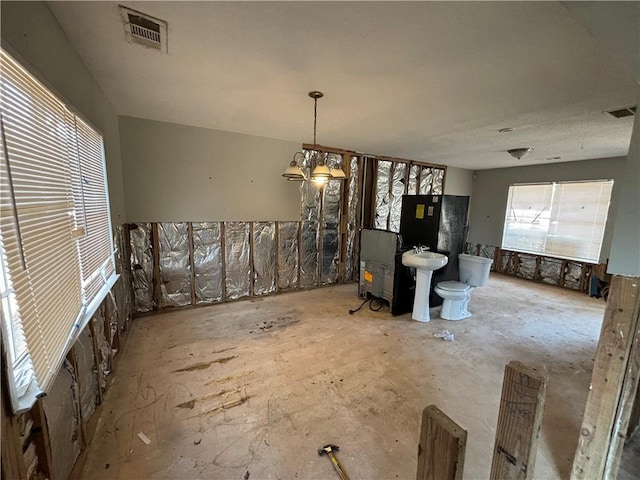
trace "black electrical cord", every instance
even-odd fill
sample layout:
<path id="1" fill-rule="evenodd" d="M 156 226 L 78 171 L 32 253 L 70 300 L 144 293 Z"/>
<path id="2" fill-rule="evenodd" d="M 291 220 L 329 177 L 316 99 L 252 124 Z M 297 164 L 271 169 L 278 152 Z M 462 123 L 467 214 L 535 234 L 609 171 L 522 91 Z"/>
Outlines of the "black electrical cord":
<path id="1" fill-rule="evenodd" d="M 372 297 L 365 299 L 362 303 L 357 309 L 353 310 L 349 310 L 349 314 L 353 314 L 357 312 L 368 302 L 370 310 L 375 311 L 379 311 L 383 308 L 384 304 L 382 299 L 372 296 Z"/>

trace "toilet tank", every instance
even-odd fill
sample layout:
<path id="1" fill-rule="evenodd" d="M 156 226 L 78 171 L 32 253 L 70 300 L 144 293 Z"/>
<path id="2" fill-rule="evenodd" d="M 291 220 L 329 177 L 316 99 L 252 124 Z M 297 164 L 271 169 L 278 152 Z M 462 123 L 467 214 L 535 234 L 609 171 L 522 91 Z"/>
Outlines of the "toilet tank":
<path id="1" fill-rule="evenodd" d="M 493 262 L 492 259 L 466 254 L 458 254 L 459 266 L 459 281 L 474 287 L 479 286 L 483 286 L 487 283 L 491 266 Z"/>

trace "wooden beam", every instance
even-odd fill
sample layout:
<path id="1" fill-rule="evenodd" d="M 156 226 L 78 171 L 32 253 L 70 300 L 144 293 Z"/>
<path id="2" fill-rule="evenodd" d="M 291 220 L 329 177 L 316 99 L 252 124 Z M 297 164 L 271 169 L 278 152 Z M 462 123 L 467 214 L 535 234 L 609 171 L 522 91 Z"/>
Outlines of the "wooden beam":
<path id="1" fill-rule="evenodd" d="M 423 410 L 421 431 L 418 452 L 418 464 L 416 480 L 462 480 L 467 436 L 467 432 L 463 429 L 434 405 L 430 405 Z"/>
<path id="2" fill-rule="evenodd" d="M 189 260 L 191 292 L 191 305 L 196 305 L 196 301 L 195 282 L 196 282 L 194 264 L 194 254 L 193 231 L 193 223 L 188 221 L 188 237 L 187 239 L 189 251 Z"/>
<path id="3" fill-rule="evenodd" d="M 153 260 L 153 277 L 152 281 L 153 287 L 153 310 L 162 310 L 161 280 L 159 248 L 159 241 L 158 224 L 155 222 L 151 224 L 152 229 L 151 236 Z"/>
<path id="4" fill-rule="evenodd" d="M 275 293 L 279 293 L 279 257 L 280 239 L 279 234 L 280 222 L 275 220 L 274 225 L 274 248 L 275 246 L 274 259 L 275 267 L 274 271 Z"/>
<path id="5" fill-rule="evenodd" d="M 501 480 L 524 480 L 533 478 L 539 432 L 541 425 L 545 398 L 547 378 L 539 373 L 534 369 L 516 361 L 511 361 L 505 368 L 503 386 L 497 425 L 490 479 Z"/>
<path id="6" fill-rule="evenodd" d="M 54 480 L 59 480 L 54 477 L 53 470 L 53 462 L 49 431 L 44 408 L 42 403 L 42 399 L 38 399 L 32 408 L 32 414 L 34 421 L 33 431 L 37 434 L 33 437 L 36 445 L 36 450 L 38 458 L 38 470 L 44 474 L 47 479 Z"/>
<path id="7" fill-rule="evenodd" d="M 638 338 L 640 299 L 640 278 L 613 276 L 592 375 L 591 383 L 571 475 L 572 479 L 596 480 L 606 478 L 606 466 L 609 465 L 610 470 L 616 470 L 623 440 L 624 433 L 616 423 L 624 418 L 628 421 L 632 406 L 629 396 L 635 393 L 639 365 Z M 635 378 L 635 386 L 631 388 Z"/>

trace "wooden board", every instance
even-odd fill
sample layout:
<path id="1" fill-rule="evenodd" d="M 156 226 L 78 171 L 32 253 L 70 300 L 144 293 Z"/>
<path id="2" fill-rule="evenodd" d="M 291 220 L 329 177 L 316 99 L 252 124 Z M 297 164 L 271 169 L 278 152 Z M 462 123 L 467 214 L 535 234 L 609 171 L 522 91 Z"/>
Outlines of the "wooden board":
<path id="1" fill-rule="evenodd" d="M 512 361 L 505 367 L 505 371 L 496 434 L 490 478 L 498 480 L 531 479 L 533 475 L 539 432 L 541 425 L 546 389 L 547 378 L 534 369 L 516 361 Z"/>
<path id="2" fill-rule="evenodd" d="M 596 355 L 591 384 L 579 437 L 577 450 L 574 459 L 571 478 L 576 479 L 594 480 L 605 478 L 605 465 L 609 462 L 615 461 L 615 456 L 621 454 L 617 444 L 624 439 L 617 438 L 616 419 L 620 419 L 625 413 L 624 409 L 630 409 L 626 414 L 630 416 L 631 402 L 625 405 L 624 385 L 626 379 L 628 397 L 636 391 L 632 388 L 630 375 L 634 373 L 628 371 L 629 363 L 638 360 L 631 357 L 632 349 L 639 328 L 638 313 L 640 298 L 640 279 L 614 276 L 612 280 Z"/>
<path id="3" fill-rule="evenodd" d="M 418 464 L 416 480 L 458 480 L 462 479 L 465 455 L 467 432 L 458 425 L 434 405 L 430 405 L 423 410 L 421 431 L 418 452 Z"/>

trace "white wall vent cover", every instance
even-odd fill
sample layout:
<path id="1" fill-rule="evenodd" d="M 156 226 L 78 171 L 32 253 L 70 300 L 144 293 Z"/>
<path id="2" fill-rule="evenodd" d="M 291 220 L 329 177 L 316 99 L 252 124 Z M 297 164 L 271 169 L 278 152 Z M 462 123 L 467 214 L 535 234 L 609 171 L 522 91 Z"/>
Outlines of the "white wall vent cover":
<path id="1" fill-rule="evenodd" d="M 167 53 L 167 22 L 150 16 L 123 6 L 119 6 L 121 15 L 125 29 L 126 38 L 128 42 L 138 44 Z"/>

